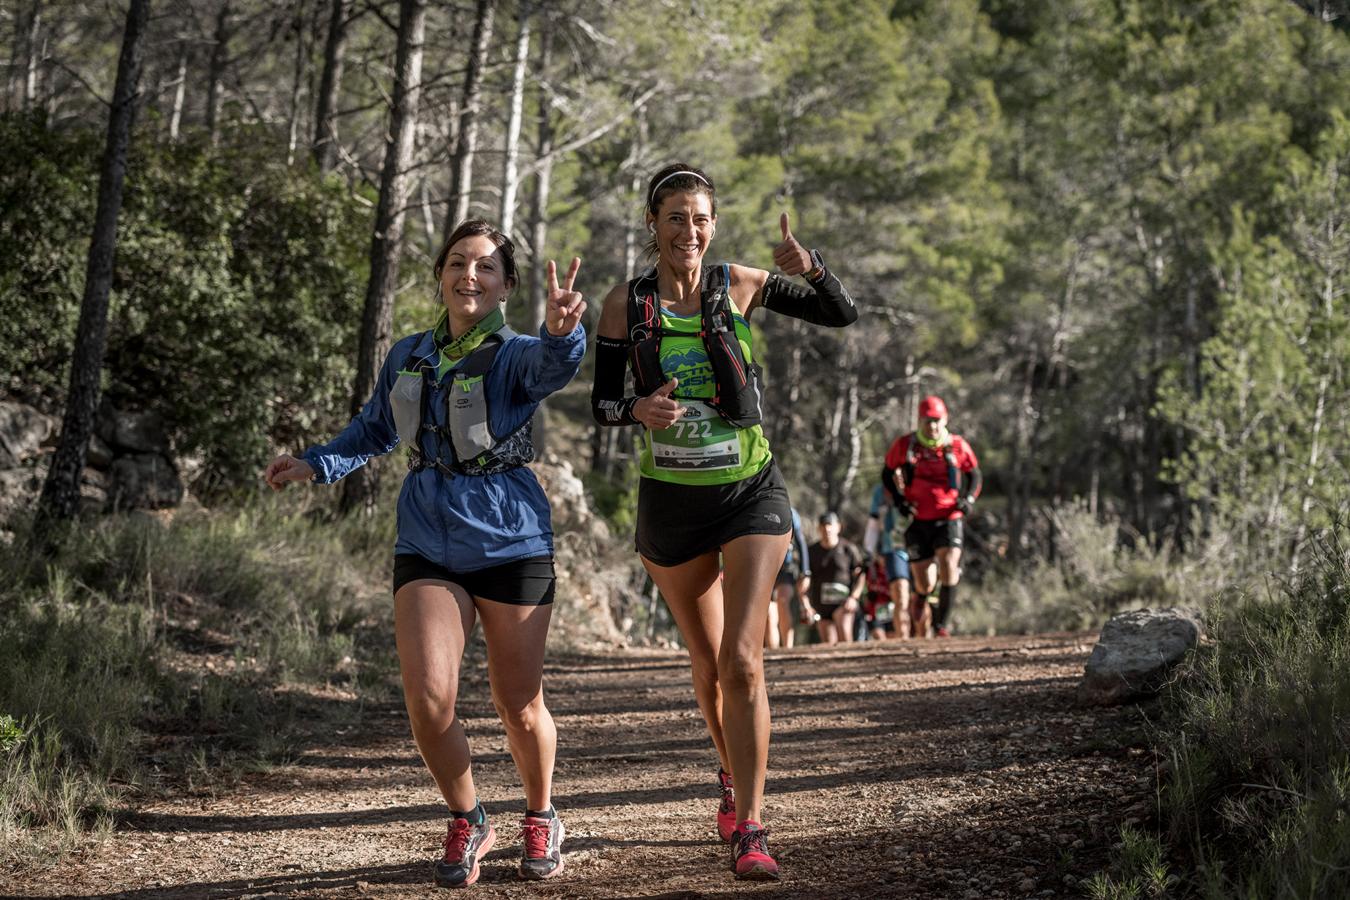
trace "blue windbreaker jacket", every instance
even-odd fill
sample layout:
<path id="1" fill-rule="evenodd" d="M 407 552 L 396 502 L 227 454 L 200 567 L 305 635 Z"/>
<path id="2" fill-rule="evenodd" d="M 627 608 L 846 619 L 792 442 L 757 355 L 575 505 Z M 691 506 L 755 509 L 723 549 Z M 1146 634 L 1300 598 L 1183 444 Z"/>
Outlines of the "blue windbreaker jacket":
<path id="1" fill-rule="evenodd" d="M 454 572 L 468 572 L 521 559 L 553 554 L 550 505 L 531 469 L 524 467 L 485 476 L 446 475 L 431 466 L 407 473 L 398 499 L 396 554 L 415 553 Z M 496 435 L 508 435 L 533 414 L 542 399 L 566 385 L 575 376 L 585 351 L 586 333 L 580 324 L 568 335 L 556 337 L 541 328 L 539 337 L 517 335 L 504 342 L 485 378 L 491 430 Z M 357 417 L 332 441 L 307 449 L 302 456 L 315 470 L 315 482 L 334 483 L 375 456 L 390 452 L 398 442 L 389 396 L 400 369 L 413 369 L 417 361 L 437 355 L 432 330 L 404 337 L 393 346 L 382 367 L 375 392 Z M 426 407 L 436 425 L 446 425 L 447 409 L 444 387 L 450 373 L 427 396 Z M 432 459 L 436 449 L 430 435 L 423 434 L 422 449 Z"/>

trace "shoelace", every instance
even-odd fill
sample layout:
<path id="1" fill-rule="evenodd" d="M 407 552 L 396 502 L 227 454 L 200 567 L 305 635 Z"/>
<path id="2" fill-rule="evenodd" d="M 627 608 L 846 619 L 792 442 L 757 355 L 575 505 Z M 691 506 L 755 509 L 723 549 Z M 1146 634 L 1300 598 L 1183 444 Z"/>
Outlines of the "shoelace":
<path id="1" fill-rule="evenodd" d="M 757 852 L 768 856 L 767 835 L 768 829 L 756 829 L 741 832 L 738 838 L 736 855 L 738 859 L 750 852 Z"/>
<path id="2" fill-rule="evenodd" d="M 718 782 L 722 795 L 720 807 L 722 812 L 729 812 L 735 809 L 734 790 L 730 778 L 724 774 L 719 774 Z"/>
<path id="3" fill-rule="evenodd" d="M 456 819 L 451 825 L 444 841 L 445 861 L 452 864 L 462 863 L 469 843 L 471 839 L 473 826 L 466 819 Z"/>
<path id="4" fill-rule="evenodd" d="M 551 822 L 540 824 L 531 821 L 527 821 L 522 824 L 521 830 L 516 836 L 525 840 L 525 857 L 530 858 L 544 858 L 548 852 L 548 844 L 551 831 Z"/>

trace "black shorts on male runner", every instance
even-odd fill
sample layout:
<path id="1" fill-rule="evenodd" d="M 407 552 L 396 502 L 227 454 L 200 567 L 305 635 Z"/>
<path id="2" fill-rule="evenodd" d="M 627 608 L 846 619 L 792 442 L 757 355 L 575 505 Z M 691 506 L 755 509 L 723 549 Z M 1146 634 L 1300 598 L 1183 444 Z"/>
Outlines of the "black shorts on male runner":
<path id="1" fill-rule="evenodd" d="M 963 519 L 954 518 L 935 520 L 914 520 L 905 531 L 905 541 L 910 563 L 933 558 L 938 548 L 949 547 L 960 548 L 963 544 Z"/>
<path id="2" fill-rule="evenodd" d="M 534 606 L 551 604 L 554 599 L 556 582 L 553 558 L 548 556 L 522 559 L 464 573 L 456 573 L 417 554 L 397 554 L 395 558 L 393 586 L 395 594 L 404 585 L 414 580 L 429 579 L 449 582 L 465 589 L 471 596 L 513 605 Z"/>

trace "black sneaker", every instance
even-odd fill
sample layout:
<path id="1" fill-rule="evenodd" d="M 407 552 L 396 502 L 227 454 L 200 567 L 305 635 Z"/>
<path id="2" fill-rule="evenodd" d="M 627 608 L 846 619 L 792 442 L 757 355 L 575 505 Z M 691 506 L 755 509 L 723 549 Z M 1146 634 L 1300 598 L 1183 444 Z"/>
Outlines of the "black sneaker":
<path id="1" fill-rule="evenodd" d="M 434 871 L 435 885 L 444 888 L 463 888 L 474 884 L 479 878 L 479 860 L 491 850 L 495 841 L 495 831 L 489 822 L 474 826 L 461 817 L 450 822 L 444 844 L 443 858 L 436 863 Z"/>
<path id="2" fill-rule="evenodd" d="M 523 854 L 518 870 L 519 878 L 530 880 L 543 880 L 560 874 L 564 868 L 561 847 L 566 833 L 560 818 L 555 814 L 553 818 L 523 817 L 519 837 L 523 838 Z"/>

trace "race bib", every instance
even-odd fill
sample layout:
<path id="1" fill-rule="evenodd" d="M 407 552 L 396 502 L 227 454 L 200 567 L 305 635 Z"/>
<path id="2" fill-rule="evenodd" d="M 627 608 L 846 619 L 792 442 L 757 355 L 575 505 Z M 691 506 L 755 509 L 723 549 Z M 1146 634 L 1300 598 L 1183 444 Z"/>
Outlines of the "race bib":
<path id="1" fill-rule="evenodd" d="M 654 466 L 659 469 L 685 471 L 731 469 L 742 464 L 741 443 L 736 429 L 728 424 L 709 406 L 698 400 L 680 399 L 686 410 L 684 416 L 668 428 L 650 432 Z"/>
<path id="2" fill-rule="evenodd" d="M 851 592 L 849 585 L 836 582 L 824 582 L 821 588 L 821 601 L 826 604 L 833 605 L 838 605 L 846 602 Z"/>

